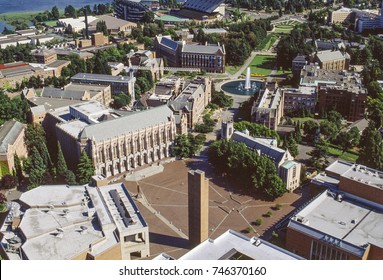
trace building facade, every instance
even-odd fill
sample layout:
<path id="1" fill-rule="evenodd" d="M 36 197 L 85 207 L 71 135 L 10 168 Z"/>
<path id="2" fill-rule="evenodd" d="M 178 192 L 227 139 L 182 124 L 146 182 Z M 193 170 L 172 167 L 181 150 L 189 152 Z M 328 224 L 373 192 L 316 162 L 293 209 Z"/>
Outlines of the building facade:
<path id="1" fill-rule="evenodd" d="M 179 42 L 174 41 L 168 36 L 157 35 L 154 41 L 154 47 L 158 57 L 163 57 L 169 66 L 175 67 L 192 68 L 198 68 L 208 72 L 219 73 L 225 73 L 226 53 L 224 45 L 201 45 L 187 44 L 185 41 Z"/>
<path id="2" fill-rule="evenodd" d="M 100 187 L 56 185 L 41 186 L 22 194 L 18 202 L 12 202 L 12 208 L 1 227 L 1 243 L 0 252 L 3 259 L 16 260 L 129 260 L 133 258 L 142 258 L 150 256 L 149 241 L 149 227 L 126 188 L 124 184 L 114 184 Z"/>
<path id="3" fill-rule="evenodd" d="M 310 182 L 314 185 L 327 190 L 315 198 L 305 207 L 298 212 L 290 219 L 287 229 L 286 245 L 288 249 L 308 259 L 321 260 L 383 260 L 383 243 L 381 225 L 383 221 L 383 192 L 382 185 L 383 173 L 365 166 L 341 161 L 336 161 L 326 168 L 325 174 L 319 174 Z"/>
<path id="4" fill-rule="evenodd" d="M 281 123 L 284 112 L 284 102 L 283 93 L 278 87 L 277 82 L 273 84 L 266 84 L 266 88 L 260 91 L 257 98 L 254 102 L 251 111 L 252 120 L 257 123 L 264 125 L 270 129 L 276 130 L 278 125 Z"/>
<path id="5" fill-rule="evenodd" d="M 284 88 L 282 89 L 284 101 L 284 111 L 295 110 L 299 110 L 304 108 L 314 114 L 317 100 L 316 87 L 302 87 L 302 86 L 298 88 Z"/>
<path id="6" fill-rule="evenodd" d="M 56 128 L 56 132 L 57 138 L 61 145 L 65 157 L 70 166 L 76 166 L 82 150 L 85 149 L 92 160 L 97 175 L 114 176 L 134 169 L 141 166 L 166 158 L 170 156 L 170 148 L 175 138 L 176 127 L 174 117 L 172 112 L 166 105 L 139 112 L 136 112 L 125 115 L 120 115 L 108 109 L 95 101 L 92 101 L 68 107 L 69 111 L 62 111 L 53 116 L 57 123 Z M 67 121 L 62 117 L 69 113 L 72 117 L 72 120 Z"/>
<path id="7" fill-rule="evenodd" d="M 212 83 L 211 78 L 207 77 L 202 78 L 197 78 L 193 80 L 188 84 L 184 88 L 180 94 L 172 101 L 168 103 L 169 107 L 171 108 L 175 115 L 186 114 L 187 118 L 188 128 L 193 128 L 195 124 L 199 121 L 204 111 L 204 110 L 211 100 L 211 89 Z"/>
<path id="8" fill-rule="evenodd" d="M 319 112 L 325 112 L 335 110 L 342 114 L 343 117 L 349 121 L 353 122 L 364 118 L 367 106 L 367 91 L 362 85 L 356 86 L 346 84 L 342 86 L 332 85 L 319 85 L 318 90 L 318 100 L 317 107 Z"/>
<path id="9" fill-rule="evenodd" d="M 116 76 L 100 74 L 79 73 L 72 77 L 71 78 L 71 82 L 76 83 L 82 84 L 105 85 L 110 85 L 112 95 L 122 93 L 129 93 L 132 97 L 133 100 L 135 95 L 134 92 L 134 84 L 136 79 L 131 71 L 129 78 L 128 76 Z"/>
<path id="10" fill-rule="evenodd" d="M 235 131 L 234 129 L 233 122 L 224 122 L 222 125 L 221 135 L 222 139 L 230 139 L 235 142 L 244 143 L 247 147 L 255 152 L 261 156 L 265 156 L 271 160 L 275 164 L 277 173 L 284 183 L 286 187 L 287 191 L 291 192 L 300 186 L 300 182 L 301 164 L 295 161 L 288 150 L 284 150 L 277 147 L 277 140 L 268 138 L 261 138 L 259 137 L 255 138 L 249 135 L 248 131 L 244 132 Z"/>
<path id="11" fill-rule="evenodd" d="M 19 158 L 23 158 L 27 157 L 27 149 L 24 140 L 25 130 L 26 126 L 20 122 L 13 120 L 11 120 L 4 123 L 0 128 L 0 177 L 1 177 L 7 174 L 12 174 L 14 167 L 14 155 L 17 154 Z"/>
<path id="12" fill-rule="evenodd" d="M 324 51 L 318 52 L 315 54 L 314 61 L 318 63 L 321 69 L 330 70 L 341 70 L 348 69 L 350 60 L 350 56 L 346 53 L 342 53 L 341 51 L 337 51 L 327 50 L 329 51 Z"/>

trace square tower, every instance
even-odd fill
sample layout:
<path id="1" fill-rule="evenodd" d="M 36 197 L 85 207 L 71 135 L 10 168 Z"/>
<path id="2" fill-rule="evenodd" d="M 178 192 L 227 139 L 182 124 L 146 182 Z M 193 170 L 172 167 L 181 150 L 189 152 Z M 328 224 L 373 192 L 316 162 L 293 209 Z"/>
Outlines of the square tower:
<path id="1" fill-rule="evenodd" d="M 208 239 L 208 233 L 209 197 L 209 181 L 205 177 L 205 173 L 199 169 L 194 171 L 189 171 L 188 176 L 188 200 L 189 238 L 190 246 L 194 247 L 198 245 L 204 241 Z"/>

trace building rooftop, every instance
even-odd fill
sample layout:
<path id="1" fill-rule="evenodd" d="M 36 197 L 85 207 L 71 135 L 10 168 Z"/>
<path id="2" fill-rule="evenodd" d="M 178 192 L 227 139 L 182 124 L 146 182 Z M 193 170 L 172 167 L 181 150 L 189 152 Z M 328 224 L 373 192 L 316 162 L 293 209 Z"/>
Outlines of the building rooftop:
<path id="1" fill-rule="evenodd" d="M 244 143 L 245 145 L 251 149 L 256 151 L 260 151 L 261 155 L 267 156 L 269 158 L 273 160 L 277 164 L 283 160 L 283 159 L 286 155 L 287 151 L 284 150 L 272 144 L 271 145 L 271 141 L 277 141 L 275 140 L 262 140 L 255 138 L 252 137 L 244 133 L 237 131 L 236 130 L 233 134 L 231 139 L 236 142 Z"/>
<path id="2" fill-rule="evenodd" d="M 184 46 L 183 44 L 182 52 L 189 53 L 193 53 L 210 54 L 214 54 L 220 51 L 224 52 L 222 48 L 222 46 L 216 45 L 199 45 L 185 44 Z"/>
<path id="3" fill-rule="evenodd" d="M 161 123 L 170 121 L 173 116 L 173 112 L 167 105 L 163 105 L 158 107 L 147 110 L 132 113 L 122 117 L 87 126 L 85 127 L 80 135 L 80 138 L 93 138 L 97 141 L 101 141 L 114 138 L 120 135 L 136 131 L 144 127 L 149 127 Z"/>
<path id="4" fill-rule="evenodd" d="M 329 51 L 325 51 L 317 52 L 316 55 L 321 62 L 326 62 L 336 60 L 340 60 L 345 58 L 344 54 L 340 51 L 336 51 L 328 50 Z"/>
<path id="5" fill-rule="evenodd" d="M 374 205 L 346 193 L 342 193 L 341 199 L 334 193 L 330 191 L 326 191 L 319 196 L 293 217 L 290 221 L 288 226 L 304 233 L 333 244 L 334 246 L 338 246 L 349 252 L 358 256 L 362 256 L 367 247 L 368 242 L 379 247 L 383 248 L 383 223 L 382 204 L 379 209 Z"/>
<path id="6" fill-rule="evenodd" d="M 71 81 L 78 81 L 85 80 L 97 82 L 98 81 L 104 81 L 116 83 L 126 83 L 130 82 L 131 78 L 128 76 L 115 76 L 104 74 L 95 74 L 83 73 L 79 73 L 71 77 Z"/>
<path id="7" fill-rule="evenodd" d="M 118 29 L 126 26 L 127 25 L 132 25 L 136 26 L 138 24 L 121 19 L 108 15 L 103 15 L 98 18 L 90 22 L 89 23 L 89 27 L 93 27 L 96 28 L 97 23 L 101 21 L 103 21 L 105 22 L 108 29 Z"/>
<path id="8" fill-rule="evenodd" d="M 45 109 L 47 112 L 55 110 L 62 107 L 67 107 L 71 105 L 78 104 L 84 102 L 84 101 L 79 100 L 63 99 L 44 97 L 35 97 L 28 99 L 28 103 L 29 102 L 36 106 L 42 105 L 46 108 Z"/>
<path id="9" fill-rule="evenodd" d="M 215 240 L 209 239 L 205 241 L 184 255 L 178 260 L 220 260 L 241 259 L 264 260 L 302 260 L 303 258 L 261 239 L 255 237 L 251 238 L 232 230 L 228 230 L 217 238 Z M 161 256 L 162 259 L 167 259 L 166 256 Z"/>
<path id="10" fill-rule="evenodd" d="M 111 248 L 120 242 L 117 238 L 119 233 L 130 231 L 136 232 L 136 230 L 148 226 L 123 184 L 114 184 L 99 188 L 87 186 L 75 186 L 57 185 L 41 186 L 25 193 L 20 197 L 21 204 L 25 206 L 25 212 L 20 216 L 21 220 L 19 229 L 22 233 L 18 239 L 19 244 L 9 243 L 10 234 L 6 235 L 2 242 L 10 246 L 18 245 L 27 259 L 42 260 L 55 260 L 71 259 L 85 252 L 95 256 Z"/>
<path id="11" fill-rule="evenodd" d="M 13 145 L 17 138 L 20 134 L 23 129 L 25 128 L 23 124 L 17 121 L 13 120 L 10 120 L 5 122 L 1 127 L 0 125 L 0 153 L 6 153 L 8 150 L 8 145 Z"/>
<path id="12" fill-rule="evenodd" d="M 203 12 L 208 13 L 213 13 L 216 8 L 225 2 L 224 0 L 187 0 L 183 6 L 183 8 L 187 8 L 192 9 Z"/>

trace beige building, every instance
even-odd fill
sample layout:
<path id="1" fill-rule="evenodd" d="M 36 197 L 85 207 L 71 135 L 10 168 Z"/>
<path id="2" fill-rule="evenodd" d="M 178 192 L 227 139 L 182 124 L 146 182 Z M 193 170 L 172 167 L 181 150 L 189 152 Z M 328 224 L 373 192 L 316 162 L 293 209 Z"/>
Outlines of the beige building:
<path id="1" fill-rule="evenodd" d="M 81 154 L 81 150 L 85 149 L 92 160 L 97 175 L 114 176 L 157 161 L 161 160 L 170 156 L 170 148 L 174 140 L 176 131 L 175 120 L 172 112 L 166 105 L 139 112 L 134 112 L 122 115 L 117 112 L 111 111 L 94 100 L 76 105 L 69 106 L 69 109 L 61 110 L 50 114 L 54 121 L 57 125 L 52 124 L 51 127 L 55 127 L 57 139 L 61 144 L 65 158 L 70 166 L 76 166 Z"/>
<path id="2" fill-rule="evenodd" d="M 57 56 L 56 52 L 52 50 L 42 49 L 37 49 L 32 51 L 32 55 L 36 58 L 37 63 L 48 64 L 49 64 L 57 60 Z"/>
<path id="3" fill-rule="evenodd" d="M 27 151 L 25 143 L 24 144 L 25 125 L 15 120 L 11 120 L 4 123 L 0 128 L 0 177 L 4 176 L 3 175 L 12 173 L 14 166 L 14 155 L 17 154 L 21 158 L 27 157 Z"/>
<path id="4" fill-rule="evenodd" d="M 46 87 L 42 89 L 41 95 L 42 97 L 62 99 L 79 100 L 83 101 L 94 100 L 99 102 L 107 107 L 111 103 L 112 99 L 111 94 L 111 90 L 110 86 L 103 85 L 99 85 L 79 84 L 71 83 L 60 89 L 51 87 Z"/>
<path id="5" fill-rule="evenodd" d="M 12 201 L 12 208 L 1 227 L 1 245 L 0 250 L 2 258 L 14 260 L 125 260 L 148 257 L 150 253 L 149 248 L 149 231 L 147 223 L 131 197 L 124 184 L 115 184 L 100 187 L 56 185 L 41 186 L 22 194 L 18 203 Z"/>
<path id="6" fill-rule="evenodd" d="M 97 23 L 101 21 L 104 21 L 107 27 L 108 32 L 111 34 L 122 32 L 125 34 L 130 34 L 132 29 L 132 28 L 137 27 L 136 23 L 117 18 L 107 15 L 102 15 L 97 19 L 89 23 L 89 30 L 91 31 L 95 31 L 96 29 Z"/>
<path id="7" fill-rule="evenodd" d="M 342 53 L 341 51 L 337 51 L 327 50 L 328 51 L 323 51 L 315 53 L 314 62 L 318 63 L 321 69 L 330 70 L 341 70 L 348 69 L 350 60 L 350 56 L 346 53 Z"/>
<path id="8" fill-rule="evenodd" d="M 202 78 L 197 78 L 190 82 L 174 100 L 169 102 L 170 107 L 176 115 L 184 113 L 187 114 L 188 128 L 193 128 L 200 118 L 204 110 L 208 104 L 211 100 L 211 87 L 212 85 L 211 78 L 206 77 Z"/>
<path id="9" fill-rule="evenodd" d="M 27 63 L 21 62 L 13 62 L 15 63 L 0 64 L 0 88 L 15 88 L 17 84 L 21 84 L 22 81 L 28 79 L 33 76 L 35 77 L 39 76 L 41 79 L 45 79 L 45 78 L 54 76 L 54 69 L 44 69 L 44 67 L 40 66 L 35 67 Z"/>
<path id="10" fill-rule="evenodd" d="M 254 122 L 259 123 L 265 126 L 270 129 L 276 130 L 278 125 L 280 124 L 284 113 L 284 102 L 283 93 L 278 87 L 277 82 L 272 84 L 266 84 L 266 88 L 261 90 L 258 95 L 258 98 L 254 102 L 251 111 L 252 118 Z"/>
<path id="11" fill-rule="evenodd" d="M 247 130 L 245 133 L 237 131 L 234 131 L 233 122 L 222 123 L 222 128 L 221 135 L 223 139 L 230 139 L 236 142 L 243 143 L 250 149 L 257 153 L 258 155 L 265 156 L 274 162 L 276 167 L 277 173 L 284 183 L 286 187 L 287 191 L 291 192 L 300 186 L 300 182 L 301 164 L 295 161 L 288 150 L 284 150 L 277 147 L 277 140 L 270 138 L 261 138 L 259 137 L 255 138 L 250 136 Z"/>
<path id="12" fill-rule="evenodd" d="M 352 10 L 348 8 L 343 7 L 338 10 L 334 11 L 331 12 L 331 23 L 333 24 L 340 23 L 344 23 L 347 19 L 350 23 L 353 12 Z"/>

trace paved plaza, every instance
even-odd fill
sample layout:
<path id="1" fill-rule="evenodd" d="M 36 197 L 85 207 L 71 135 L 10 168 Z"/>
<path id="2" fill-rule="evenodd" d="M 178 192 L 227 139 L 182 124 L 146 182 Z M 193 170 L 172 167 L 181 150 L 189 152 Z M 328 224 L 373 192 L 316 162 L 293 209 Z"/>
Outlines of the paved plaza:
<path id="1" fill-rule="evenodd" d="M 167 253 L 176 258 L 181 256 L 188 251 L 188 212 L 187 175 L 189 169 L 200 169 L 206 172 L 206 177 L 210 179 L 209 185 L 210 189 L 209 194 L 209 236 L 214 239 L 229 229 L 235 230 L 244 233 L 249 236 L 260 236 L 266 239 L 270 237 L 270 228 L 277 223 L 307 199 L 306 194 L 294 193 L 288 193 L 274 201 L 266 201 L 254 198 L 243 192 L 238 191 L 225 180 L 217 179 L 207 161 L 206 157 L 202 156 L 189 160 L 180 160 L 166 164 L 162 173 L 136 181 L 126 181 L 127 188 L 134 195 L 140 190 L 137 200 L 139 208 L 149 225 L 151 258 L 163 252 Z M 260 218 L 264 221 L 260 226 L 255 226 L 255 221 Z M 279 211 L 274 208 L 277 203 L 283 205 Z M 271 217 L 267 217 L 266 212 L 272 212 Z"/>

